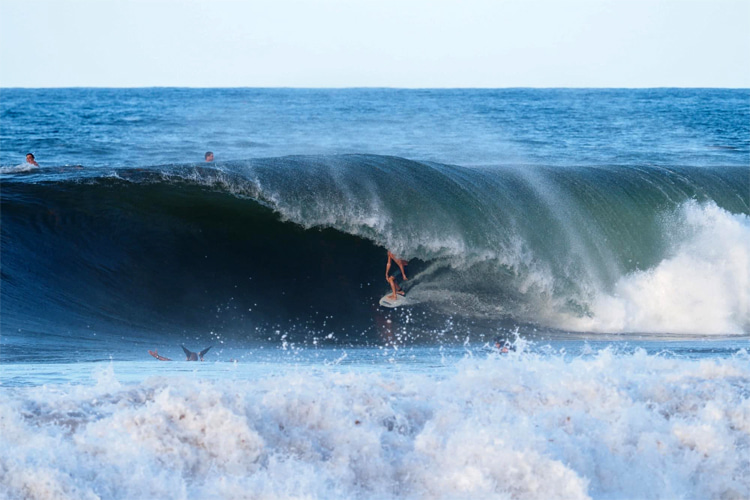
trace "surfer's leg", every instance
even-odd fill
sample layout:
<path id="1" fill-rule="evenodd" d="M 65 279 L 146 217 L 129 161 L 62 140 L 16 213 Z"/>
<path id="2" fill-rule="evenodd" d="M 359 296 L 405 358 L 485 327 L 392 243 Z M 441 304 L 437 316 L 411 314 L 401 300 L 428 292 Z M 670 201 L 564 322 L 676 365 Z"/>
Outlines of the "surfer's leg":
<path id="1" fill-rule="evenodd" d="M 404 281 L 408 280 L 408 279 L 405 272 L 405 266 L 408 262 L 401 259 L 396 259 L 396 262 L 401 272 Z"/>
<path id="2" fill-rule="evenodd" d="M 395 290 L 397 294 L 404 296 L 406 294 L 405 293 L 398 283 L 397 278 L 395 273 L 394 276 L 390 277 L 389 281 L 389 283 L 392 278 L 393 284 L 392 286 L 395 286 Z"/>
<path id="3" fill-rule="evenodd" d="M 387 279 L 390 285 L 392 290 L 392 294 L 387 297 L 391 299 L 391 300 L 395 300 L 397 298 L 397 294 L 399 290 L 396 283 L 395 277 L 391 276 Z"/>

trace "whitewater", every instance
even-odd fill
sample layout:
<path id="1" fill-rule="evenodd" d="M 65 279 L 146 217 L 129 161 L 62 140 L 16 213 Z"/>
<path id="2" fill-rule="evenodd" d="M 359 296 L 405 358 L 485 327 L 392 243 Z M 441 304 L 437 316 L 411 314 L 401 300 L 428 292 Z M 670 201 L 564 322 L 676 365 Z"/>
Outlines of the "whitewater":
<path id="1" fill-rule="evenodd" d="M 139 499 L 250 498 L 747 499 L 750 495 L 750 95 L 746 89 L 538 90 L 256 89 L 0 89 L 0 499 Z M 404 289 L 414 305 L 391 310 L 380 307 L 387 249 L 409 261 Z M 186 362 L 181 345 L 197 352 L 210 346 L 203 362 Z M 41 167 L 22 163 L 31 151 Z M 206 150 L 214 151 L 216 162 L 202 161 Z M 150 349 L 172 361 L 153 359 Z"/>
<path id="2" fill-rule="evenodd" d="M 118 375 L 134 369 L 115 363 L 92 369 L 92 383 L 8 389 L 2 405 L 1 493 L 10 498 L 458 498 L 580 499 L 595 498 L 746 498 L 750 490 L 747 471 L 750 445 L 749 360 L 746 349 L 724 359 L 693 359 L 649 354 L 641 349 L 626 353 L 607 348 L 571 357 L 520 351 L 508 355 L 470 356 L 455 363 L 437 362 L 428 370 L 405 370 L 382 364 L 358 368 L 286 366 L 284 370 L 265 377 L 234 363 L 214 363 L 185 374 L 152 375 L 137 383 L 120 382 Z M 143 362 L 137 369 L 152 372 Z"/>

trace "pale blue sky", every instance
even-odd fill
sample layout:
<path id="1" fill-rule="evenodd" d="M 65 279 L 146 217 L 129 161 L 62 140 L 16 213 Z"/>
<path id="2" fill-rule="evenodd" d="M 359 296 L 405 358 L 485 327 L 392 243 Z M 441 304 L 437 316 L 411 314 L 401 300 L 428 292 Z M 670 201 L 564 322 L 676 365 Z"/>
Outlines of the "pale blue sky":
<path id="1" fill-rule="evenodd" d="M 520 87 L 750 87 L 750 0 L 453 0 L 0 0 L 0 87 L 132 86 L 241 87 Z"/>

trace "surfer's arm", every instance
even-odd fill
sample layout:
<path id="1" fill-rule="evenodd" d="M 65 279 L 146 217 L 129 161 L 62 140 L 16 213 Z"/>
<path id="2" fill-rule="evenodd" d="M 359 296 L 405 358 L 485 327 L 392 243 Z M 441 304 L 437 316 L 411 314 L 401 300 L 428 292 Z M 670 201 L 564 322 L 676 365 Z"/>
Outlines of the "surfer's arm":
<path id="1" fill-rule="evenodd" d="M 156 350 L 153 351 L 149 350 L 148 352 L 155 358 L 158 360 L 163 361 L 171 361 L 171 359 L 165 357 L 158 354 L 158 351 Z"/>
<path id="2" fill-rule="evenodd" d="M 206 353 L 210 350 L 212 346 L 210 346 L 208 347 L 199 353 L 200 360 L 203 361 L 203 358 Z"/>
<path id="3" fill-rule="evenodd" d="M 386 280 L 389 281 L 389 273 L 390 273 L 392 257 L 390 252 L 388 252 L 388 259 L 386 267 L 385 276 Z"/>

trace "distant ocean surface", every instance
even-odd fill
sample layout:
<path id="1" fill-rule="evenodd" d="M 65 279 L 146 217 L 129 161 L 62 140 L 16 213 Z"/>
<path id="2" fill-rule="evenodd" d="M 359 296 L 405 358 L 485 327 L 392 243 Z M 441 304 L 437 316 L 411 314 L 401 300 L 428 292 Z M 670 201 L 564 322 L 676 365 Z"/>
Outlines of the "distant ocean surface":
<path id="1" fill-rule="evenodd" d="M 297 89 L 155 89 L 0 89 L 0 499 L 280 498 L 748 499 L 750 491 L 750 89 L 503 89 L 499 90 Z M 386 249 L 409 261 L 404 287 L 412 305 L 388 310 L 377 303 L 386 292 Z M 210 346 L 203 362 L 185 362 L 181 344 L 196 352 Z M 39 168 L 24 163 L 28 152 L 35 154 Z M 174 360 L 161 362 L 149 356 L 148 349 Z"/>

